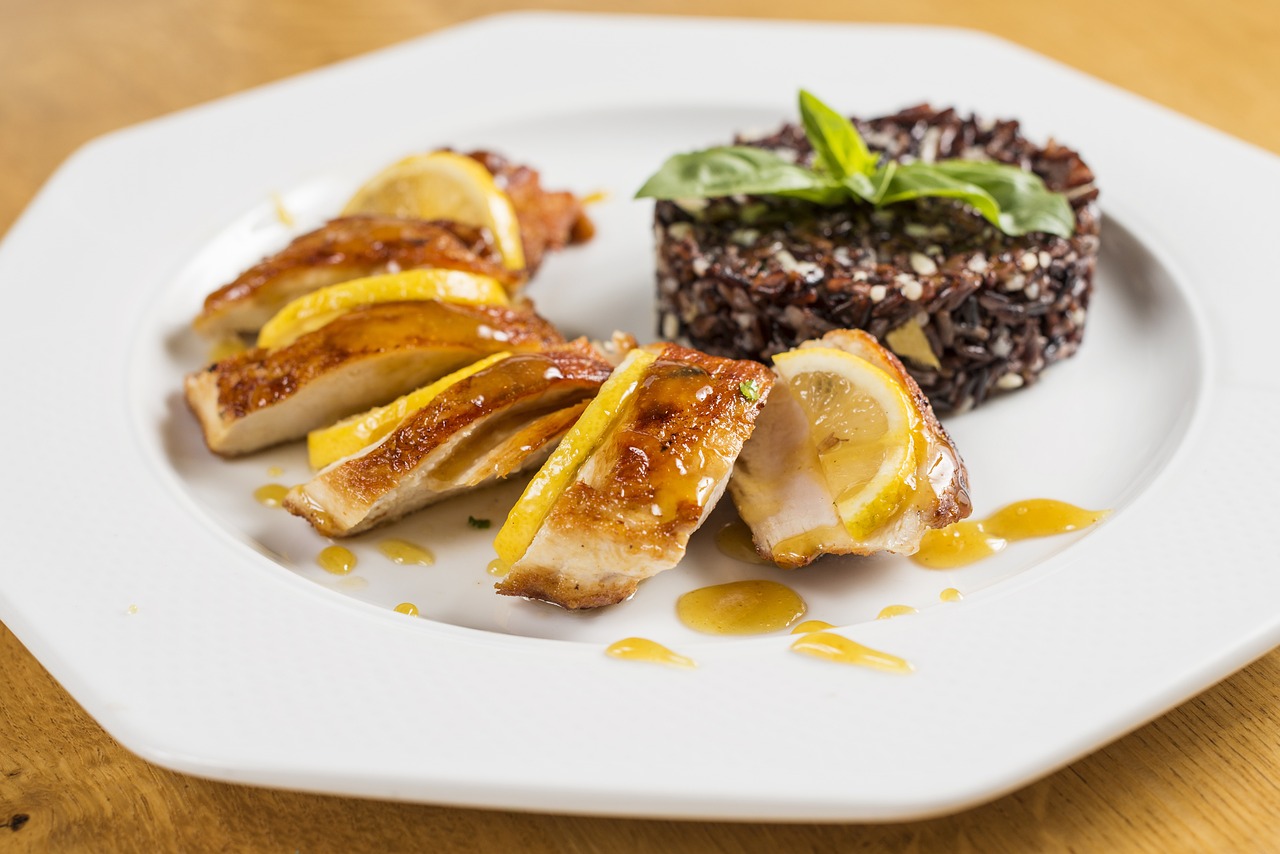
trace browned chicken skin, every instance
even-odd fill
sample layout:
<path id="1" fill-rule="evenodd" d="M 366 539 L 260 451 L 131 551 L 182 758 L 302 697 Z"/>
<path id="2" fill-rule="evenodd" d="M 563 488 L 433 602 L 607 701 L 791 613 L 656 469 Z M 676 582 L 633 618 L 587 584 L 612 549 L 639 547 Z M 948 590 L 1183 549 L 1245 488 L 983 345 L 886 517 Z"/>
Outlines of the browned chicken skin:
<path id="1" fill-rule="evenodd" d="M 185 378 L 186 401 L 201 423 L 209 449 L 222 455 L 238 455 L 304 436 L 308 431 L 392 399 L 486 355 L 506 350 L 533 351 L 563 343 L 563 338 L 547 321 L 531 312 L 493 306 L 460 305 L 434 301 L 381 303 L 356 309 L 276 350 L 255 348 L 223 360 Z"/>
<path id="2" fill-rule="evenodd" d="M 450 268 L 491 276 L 513 289 L 521 278 L 505 270 L 482 230 L 450 222 L 432 222 L 377 215 L 355 215 L 332 220 L 320 228 L 296 238 L 285 249 L 248 269 L 232 282 L 210 294 L 194 324 L 204 334 L 255 332 L 289 301 L 319 288 L 361 277 L 420 267 Z"/>
<path id="3" fill-rule="evenodd" d="M 618 603 L 631 595 L 641 580 L 675 566 L 684 554 L 687 541 L 719 499 L 738 455 L 772 386 L 774 375 L 760 363 L 714 357 L 669 343 L 646 372 L 615 426 L 588 458 L 571 484 L 557 500 L 526 552 L 497 587 L 500 593 L 548 601 L 572 610 Z M 755 382 L 756 399 L 750 400 L 742 393 L 743 382 Z"/>
<path id="4" fill-rule="evenodd" d="M 541 461 L 574 422 L 612 370 L 585 342 L 540 352 L 514 355 L 450 385 L 377 444 L 324 470 L 309 482 L 291 489 L 284 506 L 291 512 L 307 519 L 322 535 L 347 536 L 397 518 L 446 497 L 508 476 Z"/>

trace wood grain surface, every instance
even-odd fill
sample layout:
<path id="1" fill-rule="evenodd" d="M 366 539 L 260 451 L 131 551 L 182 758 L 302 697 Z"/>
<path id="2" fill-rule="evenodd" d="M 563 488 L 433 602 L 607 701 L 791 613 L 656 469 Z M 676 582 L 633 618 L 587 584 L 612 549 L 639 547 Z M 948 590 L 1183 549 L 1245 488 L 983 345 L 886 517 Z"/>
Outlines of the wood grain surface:
<path id="1" fill-rule="evenodd" d="M 1180 708 L 1075 764 L 998 801 L 954 816 L 921 822 L 866 826 L 730 824 L 538 816 L 364 801 L 213 783 L 161 770 L 129 754 L 100 729 L 6 630 L 0 626 L 0 851 L 310 851 L 376 850 L 581 852 L 916 851 L 1280 851 L 1280 652 L 1274 652 Z M 106 131 L 481 16 L 530 6 L 499 0 L 33 0 L 0 0 L 0 233 L 4 232 L 61 161 L 79 145 Z M 961 25 L 996 33 L 1275 152 L 1280 152 L 1280 6 L 1273 0 L 1078 0 L 1068 3 L 926 0 L 792 0 L 784 4 L 759 0 L 640 0 L 600 4 L 549 1 L 538 8 Z M 0 281 L 0 294 L 18 284 Z"/>

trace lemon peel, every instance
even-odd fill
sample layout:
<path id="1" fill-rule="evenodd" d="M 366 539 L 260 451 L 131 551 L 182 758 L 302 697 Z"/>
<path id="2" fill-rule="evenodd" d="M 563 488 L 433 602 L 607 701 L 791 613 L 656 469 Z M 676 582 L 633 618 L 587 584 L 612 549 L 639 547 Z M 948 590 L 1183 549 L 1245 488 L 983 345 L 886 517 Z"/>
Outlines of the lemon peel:
<path id="1" fill-rule="evenodd" d="M 517 214 L 509 198 L 497 185 L 492 174 L 475 159 L 456 152 L 442 150 L 407 157 L 390 166 L 363 185 L 346 204 L 342 214 L 374 213 L 422 219 L 443 219 L 489 229 L 507 270 L 523 270 L 526 265 Z"/>
<path id="2" fill-rule="evenodd" d="M 551 507 L 572 481 L 585 461 L 618 419 L 624 406 L 634 393 L 649 366 L 655 361 L 655 355 L 643 349 L 633 349 L 602 385 L 598 394 L 530 482 L 495 538 L 494 545 L 500 562 L 508 568 L 523 557 L 550 511 Z"/>
<path id="3" fill-rule="evenodd" d="M 322 288 L 297 298 L 280 309 L 260 330 L 257 342 L 258 347 L 274 348 L 285 346 L 305 334 L 319 329 L 337 317 L 359 306 L 387 302 L 432 300 L 468 304 L 509 305 L 506 291 L 497 280 L 482 274 L 442 268 L 427 268 L 356 279 Z"/>
<path id="4" fill-rule="evenodd" d="M 313 469 L 320 469 L 376 443 L 389 434 L 410 415 L 426 406 L 448 387 L 511 356 L 511 352 L 501 352 L 487 357 L 445 376 L 435 382 L 411 392 L 385 405 L 345 419 L 329 427 L 311 431 L 307 438 L 309 462 Z"/>

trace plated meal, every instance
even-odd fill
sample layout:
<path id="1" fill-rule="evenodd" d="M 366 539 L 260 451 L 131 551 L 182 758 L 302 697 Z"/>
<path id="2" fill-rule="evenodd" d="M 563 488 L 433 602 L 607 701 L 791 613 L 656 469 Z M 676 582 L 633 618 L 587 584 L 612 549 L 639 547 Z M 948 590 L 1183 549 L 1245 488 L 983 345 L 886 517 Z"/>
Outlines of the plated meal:
<path id="1" fill-rule="evenodd" d="M 592 238 L 583 198 L 543 188 L 537 172 L 492 153 L 439 150 L 406 158 L 365 182 L 336 216 L 210 293 L 192 326 L 212 341 L 217 359 L 186 377 L 184 393 L 211 452 L 231 458 L 305 439 L 313 475 L 273 499 L 328 539 L 358 535 L 441 501 L 530 471 L 534 474 L 494 537 L 496 592 L 580 610 L 622 603 L 646 578 L 675 567 L 726 489 L 749 533 L 753 560 L 795 570 L 825 555 L 917 554 L 929 533 L 934 562 L 964 562 L 958 548 L 973 539 L 990 553 L 1014 537 L 1072 530 L 1095 521 L 1054 502 L 1024 502 L 999 531 L 968 522 L 968 539 L 948 535 L 972 510 L 966 465 L 935 411 L 961 411 L 1034 381 L 1048 364 L 1071 355 L 1082 341 L 1098 247 L 1098 220 L 1092 174 L 1075 153 L 1053 143 L 1041 148 L 1021 137 L 1016 121 L 988 122 L 922 107 L 871 121 L 848 120 L 802 91 L 800 124 L 729 146 L 673 156 L 638 192 L 656 199 L 659 329 L 669 340 L 645 344 L 611 329 L 571 341 L 535 310 L 536 274 L 548 254 Z M 710 610 L 788 608 L 786 592 L 729 585 Z M 835 657 L 833 639 L 811 638 L 796 650 Z M 762 617 L 761 631 L 787 627 L 805 612 L 802 606 L 777 625 Z M 338 545 L 327 556 L 348 569 Z"/>

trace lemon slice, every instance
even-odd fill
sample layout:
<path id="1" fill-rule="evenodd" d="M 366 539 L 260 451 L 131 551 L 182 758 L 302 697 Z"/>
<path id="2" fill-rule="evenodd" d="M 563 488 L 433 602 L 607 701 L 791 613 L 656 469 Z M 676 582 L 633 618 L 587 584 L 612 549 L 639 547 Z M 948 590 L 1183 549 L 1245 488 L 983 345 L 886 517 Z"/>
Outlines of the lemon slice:
<path id="1" fill-rule="evenodd" d="M 363 185 L 344 207 L 343 214 L 372 213 L 423 219 L 444 219 L 489 229 L 507 270 L 524 270 L 525 261 L 518 220 L 510 199 L 496 184 L 492 174 L 474 158 L 450 151 L 436 151 L 408 157 L 392 165 Z"/>
<path id="2" fill-rule="evenodd" d="M 337 317 L 359 306 L 385 302 L 435 300 L 455 303 L 509 305 L 506 291 L 498 281 L 488 276 L 452 269 L 431 268 L 413 270 L 352 280 L 320 289 L 293 300 L 280 309 L 260 330 L 257 342 L 259 347 L 273 348 L 287 345 L 301 336 L 322 327 Z"/>
<path id="3" fill-rule="evenodd" d="M 917 464 L 913 408 L 905 391 L 891 375 L 862 358 L 835 348 L 810 347 L 775 355 L 773 364 L 803 408 L 811 427 L 810 434 L 839 516 L 853 539 L 864 539 L 886 523 L 914 493 Z"/>
<path id="4" fill-rule="evenodd" d="M 655 355 L 643 349 L 633 349 L 602 385 L 598 394 L 530 482 L 495 538 L 494 546 L 500 562 L 508 568 L 523 556 L 549 513 L 552 506 L 574 478 L 582 465 L 617 420 L 623 407 L 633 394 L 648 367 L 655 361 Z"/>
<path id="5" fill-rule="evenodd" d="M 409 393 L 388 404 L 345 419 L 329 427 L 311 431 L 307 437 L 309 463 L 313 469 L 319 469 L 376 443 L 389 434 L 411 414 L 421 409 L 448 387 L 486 368 L 511 356 L 511 352 L 501 352 L 487 357 L 454 372 L 426 386 Z"/>

